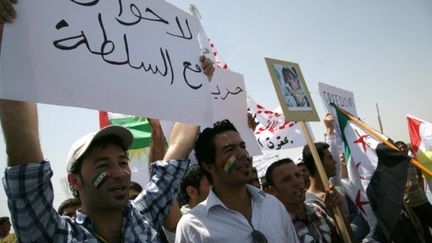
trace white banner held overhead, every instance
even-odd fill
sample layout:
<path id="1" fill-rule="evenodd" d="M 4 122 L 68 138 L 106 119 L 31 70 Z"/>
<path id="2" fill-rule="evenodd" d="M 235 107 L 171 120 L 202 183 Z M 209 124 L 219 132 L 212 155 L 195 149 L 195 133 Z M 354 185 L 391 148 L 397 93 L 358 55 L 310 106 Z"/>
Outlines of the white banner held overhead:
<path id="1" fill-rule="evenodd" d="M 15 5 L 18 15 L 14 22 L 5 26 L 0 63 L 0 98 L 82 107 L 143 116 L 201 124 L 209 124 L 212 120 L 210 90 L 207 78 L 201 70 L 199 61 L 200 49 L 197 37 L 198 23 L 193 16 L 164 1 L 151 0 L 119 1 L 92 1 L 24 0 Z M 191 111 L 188 116 L 183 115 L 186 110 Z"/>

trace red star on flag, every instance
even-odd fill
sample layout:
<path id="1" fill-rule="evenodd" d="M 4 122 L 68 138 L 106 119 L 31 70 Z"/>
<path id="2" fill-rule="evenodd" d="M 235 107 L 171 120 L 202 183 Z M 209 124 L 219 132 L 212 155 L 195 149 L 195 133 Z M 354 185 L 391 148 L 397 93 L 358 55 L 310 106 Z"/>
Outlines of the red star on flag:
<path id="1" fill-rule="evenodd" d="M 358 137 L 358 139 L 352 142 L 355 143 L 361 143 L 361 144 L 363 148 L 365 153 L 366 153 L 366 148 L 367 144 L 365 140 L 365 137 L 366 139 L 369 135 L 368 134 L 360 135 L 356 129 L 355 132 Z"/>
<path id="2" fill-rule="evenodd" d="M 361 201 L 361 192 L 359 189 L 358 192 L 356 196 L 355 203 L 360 210 L 365 214 L 366 214 L 363 208 L 363 205 L 368 204 L 370 203 L 367 201 Z"/>
<path id="3" fill-rule="evenodd" d="M 366 179 L 362 176 L 361 175 L 360 170 L 359 172 L 359 167 L 362 162 L 358 162 L 356 165 L 356 168 L 358 173 L 361 180 L 362 180 Z"/>

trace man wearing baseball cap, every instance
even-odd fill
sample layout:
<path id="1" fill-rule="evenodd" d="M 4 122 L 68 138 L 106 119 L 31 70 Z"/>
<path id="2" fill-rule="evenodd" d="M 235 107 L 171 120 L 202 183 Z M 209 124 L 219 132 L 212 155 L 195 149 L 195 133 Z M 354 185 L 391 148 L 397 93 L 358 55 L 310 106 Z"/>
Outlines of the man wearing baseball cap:
<path id="1" fill-rule="evenodd" d="M 177 192 L 177 186 L 187 170 L 189 162 L 187 158 L 193 147 L 199 127 L 182 123 L 175 123 L 171 135 L 170 144 L 163 161 L 153 162 L 151 169 L 151 178 L 147 188 L 134 201 L 129 201 L 129 186 L 131 175 L 127 151 L 133 140 L 132 134 L 125 128 L 117 126 L 109 126 L 97 132 L 88 134 L 78 140 L 72 145 L 67 158 L 68 181 L 74 195 L 81 200 L 81 207 L 77 212 L 76 219 L 60 216 L 53 207 L 53 187 L 50 179 L 53 173 L 49 162 L 44 160 L 39 140 L 36 104 L 32 103 L 4 100 L 0 100 L 0 118 L 4 134 L 8 156 L 8 166 L 5 172 L 4 184 L 13 223 L 19 242 L 159 242 L 157 231 L 163 223 Z M 210 59 L 201 57 L 201 63 L 205 74 L 210 78 L 214 70 Z"/>

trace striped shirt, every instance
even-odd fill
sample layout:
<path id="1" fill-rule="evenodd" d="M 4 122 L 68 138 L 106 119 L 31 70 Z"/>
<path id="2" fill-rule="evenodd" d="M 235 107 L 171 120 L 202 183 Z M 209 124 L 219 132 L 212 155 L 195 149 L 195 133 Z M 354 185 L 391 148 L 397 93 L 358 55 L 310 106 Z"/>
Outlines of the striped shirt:
<path id="1" fill-rule="evenodd" d="M 333 221 L 328 216 L 325 211 L 318 206 L 314 204 L 310 203 L 305 203 L 305 216 L 297 217 L 291 214 L 294 226 L 296 230 L 298 238 L 301 243 L 327 243 L 331 242 L 331 230 L 330 225 L 333 226 Z"/>
<path id="2" fill-rule="evenodd" d="M 90 217 L 78 210 L 75 222 L 69 217 L 60 216 L 53 207 L 54 194 L 51 179 L 53 173 L 48 161 L 41 162 L 14 166 L 6 168 L 3 184 L 8 198 L 8 204 L 15 232 L 20 242 L 83 242 L 94 243 L 99 242 L 92 225 Z M 152 164 L 150 182 L 145 190 L 133 201 L 129 201 L 124 210 L 121 232 L 123 242 L 160 242 L 157 238 L 157 230 L 162 224 L 176 195 L 179 182 L 187 171 L 189 161 L 175 160 L 159 161 Z"/>

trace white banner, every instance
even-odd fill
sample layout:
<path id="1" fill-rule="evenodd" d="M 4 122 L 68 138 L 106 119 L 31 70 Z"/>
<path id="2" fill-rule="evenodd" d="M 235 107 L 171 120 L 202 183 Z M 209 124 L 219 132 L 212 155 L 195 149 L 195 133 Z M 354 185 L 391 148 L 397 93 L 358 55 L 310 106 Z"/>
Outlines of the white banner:
<path id="1" fill-rule="evenodd" d="M 5 25 L 0 63 L 0 98 L 82 107 L 143 116 L 200 124 L 209 124 L 212 120 L 210 90 L 207 78 L 201 70 L 199 61 L 200 49 L 197 37 L 198 25 L 195 17 L 164 1 L 152 0 L 119 1 L 75 0 L 64 1 L 54 0 L 22 0 L 15 5 L 18 15 L 14 23 Z M 184 111 L 191 111 L 186 117 Z"/>
<path id="2" fill-rule="evenodd" d="M 275 111 L 266 110 L 264 107 L 258 104 L 250 97 L 248 97 L 248 109 L 251 114 L 258 123 L 258 124 L 254 132 L 257 141 L 262 150 L 277 150 L 303 147 L 307 143 L 303 134 L 300 123 L 295 121 L 286 121 L 280 107 Z"/>

